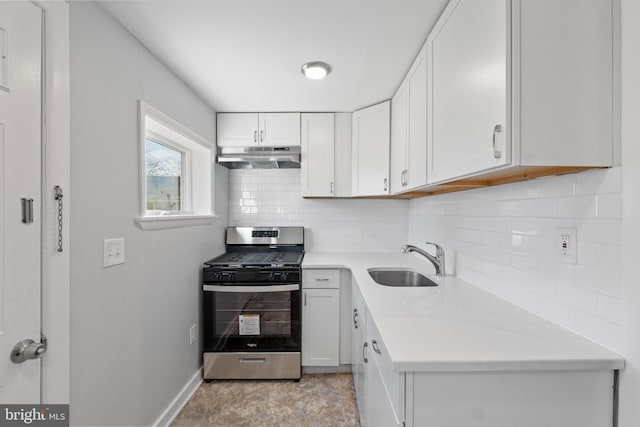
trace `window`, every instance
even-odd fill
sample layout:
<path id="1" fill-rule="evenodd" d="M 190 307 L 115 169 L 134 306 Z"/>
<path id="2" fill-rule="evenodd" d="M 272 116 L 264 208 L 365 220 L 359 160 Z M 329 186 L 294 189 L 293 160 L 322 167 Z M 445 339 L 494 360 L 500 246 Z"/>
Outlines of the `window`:
<path id="1" fill-rule="evenodd" d="M 214 217 L 212 206 L 212 187 L 213 144 L 157 110 L 140 101 L 139 110 L 140 130 L 139 134 L 140 156 L 140 190 L 141 195 L 140 214 L 136 219 L 137 224 L 142 230 L 178 227 L 211 223 Z"/>

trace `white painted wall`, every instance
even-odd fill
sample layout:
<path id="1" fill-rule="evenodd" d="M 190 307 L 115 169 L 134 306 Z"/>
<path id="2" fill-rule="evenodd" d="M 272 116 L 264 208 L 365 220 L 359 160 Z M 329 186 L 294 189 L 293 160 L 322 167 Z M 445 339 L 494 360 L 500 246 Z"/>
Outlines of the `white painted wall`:
<path id="1" fill-rule="evenodd" d="M 230 225 L 292 225 L 305 227 L 305 250 L 312 252 L 396 252 L 406 243 L 408 202 L 403 200 L 339 199 L 302 199 L 300 181 L 301 183 L 300 169 L 262 170 L 246 170 L 238 169 L 230 171 L 229 182 L 229 201 Z"/>
<path id="2" fill-rule="evenodd" d="M 640 407 L 638 403 L 640 395 L 640 187 L 640 4 L 637 0 L 622 0 L 622 119 L 622 160 L 623 164 L 622 179 L 622 293 L 621 316 L 622 320 L 621 339 L 621 351 L 626 360 L 626 366 L 621 376 L 621 386 L 620 427 L 637 427 L 640 423 Z"/>
<path id="3" fill-rule="evenodd" d="M 216 211 L 220 216 L 215 225 L 143 232 L 134 226 L 138 207 L 137 100 L 142 99 L 209 140 L 215 137 L 214 114 L 202 100 L 164 66 L 99 6 L 92 2 L 71 2 L 71 192 L 73 196 L 71 206 L 72 227 L 71 232 L 71 424 L 76 425 L 151 425 L 201 366 L 201 345 L 189 346 L 189 327 L 200 320 L 200 270 L 203 262 L 223 252 L 224 228 L 227 224 L 227 171 L 218 167 L 216 173 Z M 102 267 L 103 238 L 125 237 L 126 264 L 106 269 Z"/>

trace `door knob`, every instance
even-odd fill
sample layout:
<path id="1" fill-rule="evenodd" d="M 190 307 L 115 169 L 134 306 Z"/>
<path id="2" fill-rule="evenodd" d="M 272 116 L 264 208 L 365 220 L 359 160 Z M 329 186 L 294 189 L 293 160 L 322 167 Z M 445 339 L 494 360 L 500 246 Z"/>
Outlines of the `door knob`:
<path id="1" fill-rule="evenodd" d="M 12 362 L 17 364 L 23 362 L 27 360 L 36 359 L 40 358 L 46 351 L 46 346 L 42 343 L 37 343 L 31 339 L 25 339 L 18 342 L 14 347 L 11 353 L 11 358 Z"/>

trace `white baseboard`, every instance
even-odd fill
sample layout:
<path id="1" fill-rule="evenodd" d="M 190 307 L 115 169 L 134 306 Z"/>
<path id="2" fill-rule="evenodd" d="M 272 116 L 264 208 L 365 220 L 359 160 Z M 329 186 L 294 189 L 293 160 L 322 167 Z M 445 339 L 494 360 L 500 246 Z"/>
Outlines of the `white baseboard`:
<path id="1" fill-rule="evenodd" d="M 182 389 L 168 406 L 158 419 L 154 422 L 153 427 L 168 427 L 188 401 L 202 383 L 203 381 L 203 371 L 201 367 Z"/>

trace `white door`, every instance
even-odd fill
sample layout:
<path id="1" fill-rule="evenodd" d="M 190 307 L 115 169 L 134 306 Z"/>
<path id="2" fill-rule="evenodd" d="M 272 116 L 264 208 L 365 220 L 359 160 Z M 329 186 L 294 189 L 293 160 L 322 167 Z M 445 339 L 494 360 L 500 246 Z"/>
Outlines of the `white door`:
<path id="1" fill-rule="evenodd" d="M 0 252 L 0 400 L 3 404 L 14 403 L 40 403 L 40 360 L 27 360 L 21 363 L 12 362 L 10 355 L 15 344 L 24 339 L 40 340 L 40 322 L 41 306 L 40 301 L 41 173 L 41 10 L 29 2 L 0 2 L 0 47 L 2 51 L 0 69 L 0 232 L 1 239 Z M 21 198 L 33 200 L 33 222 L 24 224 Z"/>
<path id="2" fill-rule="evenodd" d="M 505 0 L 491 0 L 480 2 L 473 0 L 453 0 L 449 4 L 428 39 L 430 77 L 428 95 L 430 103 L 429 156 L 428 181 L 432 183 L 481 171 L 508 163 L 504 138 L 508 131 L 507 114 L 507 48 L 508 42 L 507 8 Z"/>

